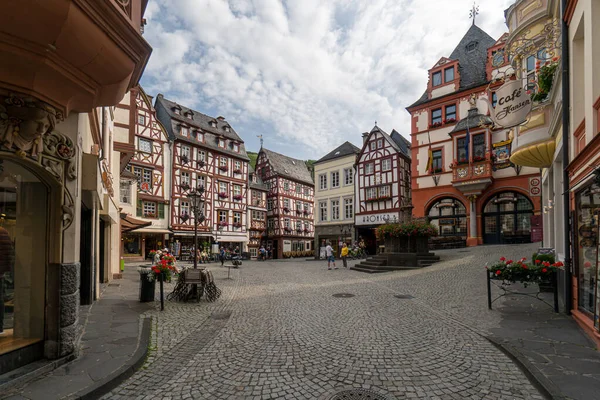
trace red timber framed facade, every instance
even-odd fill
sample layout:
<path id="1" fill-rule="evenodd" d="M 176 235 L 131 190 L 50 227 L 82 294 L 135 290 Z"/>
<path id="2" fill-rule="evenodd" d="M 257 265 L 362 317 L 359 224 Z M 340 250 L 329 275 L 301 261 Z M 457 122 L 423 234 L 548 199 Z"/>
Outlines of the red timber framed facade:
<path id="1" fill-rule="evenodd" d="M 256 171 L 268 189 L 267 198 L 267 229 L 263 239 L 274 258 L 303 256 L 314 251 L 311 244 L 314 238 L 314 184 L 311 174 L 304 161 L 295 159 L 261 148 L 257 157 Z"/>
<path id="2" fill-rule="evenodd" d="M 249 161 L 242 140 L 223 117 L 214 118 L 169 101 L 159 94 L 156 101 L 157 115 L 166 127 L 173 142 L 172 146 L 171 227 L 174 237 L 172 246 L 174 254 L 182 259 L 189 258 L 193 247 L 194 217 L 188 197 L 190 190 L 201 186 L 205 187 L 204 198 L 204 212 L 206 219 L 203 223 L 198 225 L 199 239 L 199 247 L 209 251 L 215 243 L 232 250 L 247 251 L 248 238 L 247 221 L 248 216 L 247 209 Z"/>
<path id="3" fill-rule="evenodd" d="M 493 91 L 506 79 L 514 79 L 514 74 L 505 51 L 506 33 L 497 41 L 473 24 L 450 56 L 430 70 L 429 80 L 433 80 L 433 73 L 444 68 L 444 64 L 458 63 L 461 72 L 457 83 L 438 88 L 430 83 L 422 97 L 407 109 L 412 116 L 411 133 L 412 174 L 411 183 L 415 216 L 428 218 L 439 230 L 439 236 L 433 240 L 433 246 L 446 247 L 472 246 L 489 243 L 531 242 L 531 225 L 538 222 L 541 205 L 540 171 L 534 168 L 516 166 L 510 162 L 511 146 L 515 131 L 495 127 L 490 118 L 489 105 L 497 102 Z"/>
<path id="4" fill-rule="evenodd" d="M 170 153 L 167 133 L 163 125 L 157 120 L 151 97 L 147 95 L 141 87 L 137 86 L 128 92 L 119 105 L 116 106 L 114 127 L 115 133 L 115 149 L 121 151 L 121 172 L 119 192 L 119 201 L 121 212 L 144 222 L 146 226 L 121 234 L 121 255 L 129 260 L 142 260 L 148 257 L 149 252 L 169 245 L 170 168 Z"/>
<path id="5" fill-rule="evenodd" d="M 363 144 L 362 148 L 357 156 L 355 194 L 356 202 L 355 225 L 359 240 L 364 241 L 369 254 L 375 254 L 377 247 L 375 231 L 378 226 L 385 223 L 395 221 L 400 222 L 411 216 L 412 206 L 410 180 L 411 163 L 410 158 L 410 143 L 394 130 L 390 136 L 376 125 L 370 132 L 363 134 Z"/>
<path id="6" fill-rule="evenodd" d="M 248 210 L 248 215 L 247 215 L 249 240 L 248 243 L 248 251 L 252 259 L 256 259 L 261 245 L 266 247 L 267 245 L 263 240 L 266 233 L 267 223 L 267 200 L 268 188 L 252 167 L 250 166 L 249 180 L 248 185 L 249 189 L 247 198 Z"/>

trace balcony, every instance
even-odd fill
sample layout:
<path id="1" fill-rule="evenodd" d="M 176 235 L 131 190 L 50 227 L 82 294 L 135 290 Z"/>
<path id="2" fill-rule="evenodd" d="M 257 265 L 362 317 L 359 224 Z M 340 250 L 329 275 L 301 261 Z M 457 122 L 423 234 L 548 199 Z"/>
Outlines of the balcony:
<path id="1" fill-rule="evenodd" d="M 151 53 L 151 46 L 141 37 L 142 16 L 146 0 L 48 0 L 42 1 L 22 0 L 6 2 L 0 14 L 0 86 L 35 97 L 55 107 L 66 115 L 71 111 L 90 112 L 94 107 L 118 104 L 128 90 L 138 83 Z"/>
<path id="2" fill-rule="evenodd" d="M 491 161 L 487 159 L 483 161 L 473 162 L 469 164 L 460 164 L 452 166 L 453 178 L 452 182 L 453 186 L 462 192 L 466 195 L 480 194 L 493 182 L 492 169 L 492 165 Z"/>

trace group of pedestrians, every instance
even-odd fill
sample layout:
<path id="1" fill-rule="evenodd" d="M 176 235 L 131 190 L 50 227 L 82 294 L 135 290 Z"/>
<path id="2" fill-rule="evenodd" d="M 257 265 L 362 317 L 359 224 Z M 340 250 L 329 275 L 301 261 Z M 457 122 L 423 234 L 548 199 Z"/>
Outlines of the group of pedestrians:
<path id="1" fill-rule="evenodd" d="M 325 250 L 328 263 L 328 270 L 332 270 L 331 265 L 333 265 L 333 269 L 338 269 L 335 263 L 335 259 L 334 250 L 331 245 L 331 242 L 327 242 L 327 245 Z M 340 252 L 340 258 L 342 259 L 344 268 L 348 268 L 347 264 L 348 248 L 347 244 L 343 242 Z"/>

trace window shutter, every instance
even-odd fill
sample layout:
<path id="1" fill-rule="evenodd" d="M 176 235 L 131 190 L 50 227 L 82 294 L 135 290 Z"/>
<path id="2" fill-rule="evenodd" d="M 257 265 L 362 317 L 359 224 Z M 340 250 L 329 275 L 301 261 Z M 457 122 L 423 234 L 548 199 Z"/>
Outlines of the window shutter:
<path id="1" fill-rule="evenodd" d="M 137 200 L 136 215 L 137 217 L 141 217 L 143 209 L 142 200 Z"/>
<path id="2" fill-rule="evenodd" d="M 163 203 L 158 203 L 158 218 L 162 219 L 163 217 L 164 219 L 164 208 L 165 204 Z"/>

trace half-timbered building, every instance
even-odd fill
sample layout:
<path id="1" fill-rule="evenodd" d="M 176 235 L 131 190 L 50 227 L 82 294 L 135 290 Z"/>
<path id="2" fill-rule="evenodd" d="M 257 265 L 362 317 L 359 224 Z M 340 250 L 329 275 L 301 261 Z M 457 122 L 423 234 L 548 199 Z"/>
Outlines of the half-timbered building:
<path id="1" fill-rule="evenodd" d="M 442 57 L 429 71 L 429 82 L 423 95 L 407 109 L 411 114 L 412 183 L 414 215 L 428 218 L 439 230 L 439 236 L 431 243 L 437 247 L 443 247 L 501 243 L 527 242 L 531 240 L 531 216 L 540 212 L 540 187 L 539 170 L 512 164 L 511 145 L 516 138 L 514 129 L 504 129 L 494 125 L 490 117 L 490 104 L 495 107 L 497 100 L 495 91 L 506 80 L 515 78 L 506 47 L 507 34 L 495 40 L 473 23 L 449 57 Z M 543 117 L 531 121 L 527 129 L 531 129 L 543 121 Z M 535 69 L 535 60 L 532 65 L 523 67 Z"/>
<path id="2" fill-rule="evenodd" d="M 261 148 L 258 155 L 256 170 L 269 190 L 267 197 L 267 233 L 265 237 L 265 242 L 275 258 L 289 257 L 295 254 L 304 254 L 313 250 L 311 245 L 314 235 L 313 217 L 314 211 L 314 183 L 311 174 L 304 161 L 291 158 L 269 150 Z"/>
<path id="3" fill-rule="evenodd" d="M 261 245 L 267 246 L 262 242 L 266 231 L 267 221 L 267 210 L 266 206 L 268 189 L 251 165 L 249 167 L 248 197 L 247 195 L 248 213 L 247 219 L 248 223 L 248 236 L 249 234 L 248 251 L 251 258 L 256 259 Z"/>
<path id="4" fill-rule="evenodd" d="M 410 143 L 394 129 L 390 135 L 376 125 L 370 132 L 363 133 L 363 146 L 357 157 L 357 177 L 355 186 L 356 194 L 356 204 L 355 223 L 358 236 L 365 244 L 369 253 L 374 254 L 377 248 L 375 229 L 382 224 L 394 221 L 402 221 L 411 216 L 412 209 L 410 179 L 411 170 L 410 149 Z"/>
<path id="5" fill-rule="evenodd" d="M 228 248 L 246 250 L 248 240 L 247 227 L 247 201 L 249 160 L 242 140 L 224 117 L 214 118 L 178 104 L 165 98 L 159 93 L 155 105 L 158 117 L 165 127 L 172 141 L 172 189 L 171 225 L 174 235 L 173 253 L 182 258 L 188 258 L 192 248 L 195 222 L 188 196 L 190 190 L 201 186 L 205 188 L 204 212 L 206 219 L 203 223 L 198 225 L 199 237 L 199 246 L 206 247 L 215 241 Z"/>
<path id="6" fill-rule="evenodd" d="M 127 93 L 115 110 L 114 134 L 115 138 L 115 149 L 121 151 L 120 163 L 123 168 L 120 179 L 119 203 L 122 212 L 144 222 L 143 227 L 122 233 L 121 240 L 122 245 L 121 254 L 129 260 L 145 259 L 150 251 L 169 246 L 170 163 L 170 152 L 167 133 L 163 125 L 157 120 L 151 97 L 147 95 L 141 87 L 137 86 Z"/>

